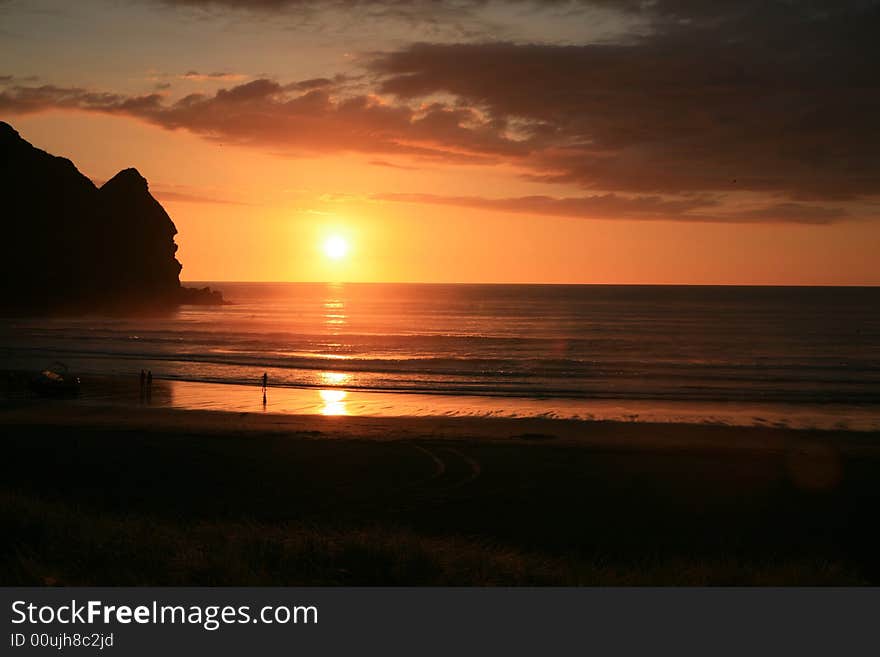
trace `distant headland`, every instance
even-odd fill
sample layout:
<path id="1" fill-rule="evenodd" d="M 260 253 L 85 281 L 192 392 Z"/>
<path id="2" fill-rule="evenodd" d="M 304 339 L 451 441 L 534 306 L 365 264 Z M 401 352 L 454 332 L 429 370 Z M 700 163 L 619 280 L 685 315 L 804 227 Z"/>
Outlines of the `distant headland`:
<path id="1" fill-rule="evenodd" d="M 170 310 L 182 304 L 224 304 L 221 293 L 207 288 L 188 288 L 181 286 L 179 276 L 182 266 L 176 258 L 176 227 L 160 203 L 150 194 L 147 182 L 134 167 L 121 171 L 99 188 L 66 158 L 54 156 L 31 145 L 10 125 L 0 121 L 0 203 L 3 237 L 0 241 L 0 267 L 6 286 L 0 301 L 0 312 L 47 314 L 89 311 L 127 312 Z"/>

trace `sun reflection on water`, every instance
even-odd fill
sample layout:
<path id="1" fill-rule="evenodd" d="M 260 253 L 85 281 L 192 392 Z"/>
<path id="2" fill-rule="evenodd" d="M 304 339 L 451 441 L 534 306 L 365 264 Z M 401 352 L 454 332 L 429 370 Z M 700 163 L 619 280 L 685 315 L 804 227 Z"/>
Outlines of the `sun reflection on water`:
<path id="1" fill-rule="evenodd" d="M 327 329 L 334 333 L 336 332 L 347 324 L 347 317 L 345 301 L 342 296 L 343 286 L 339 284 L 330 284 L 328 287 L 328 296 L 323 303 L 324 313 L 324 322 Z"/>
<path id="2" fill-rule="evenodd" d="M 348 395 L 347 391 L 336 389 L 323 389 L 318 391 L 323 404 L 320 414 L 330 416 L 347 415 L 347 412 L 345 399 Z"/>
<path id="3" fill-rule="evenodd" d="M 330 386 L 337 386 L 345 384 L 351 379 L 351 375 L 347 373 L 327 371 L 328 372 L 321 372 L 320 376 L 323 384 Z"/>
<path id="4" fill-rule="evenodd" d="M 352 375 L 342 372 L 326 371 L 319 374 L 321 384 L 329 387 L 318 391 L 322 404 L 320 411 L 322 415 L 331 416 L 348 415 L 345 400 L 349 392 L 336 388 L 349 382 Z M 325 328 L 328 334 L 335 335 L 345 328 L 347 321 L 346 305 L 343 295 L 344 287 L 340 284 L 328 284 L 328 294 L 323 303 L 323 316 Z M 328 358 L 346 358 L 342 354 L 322 354 Z"/>

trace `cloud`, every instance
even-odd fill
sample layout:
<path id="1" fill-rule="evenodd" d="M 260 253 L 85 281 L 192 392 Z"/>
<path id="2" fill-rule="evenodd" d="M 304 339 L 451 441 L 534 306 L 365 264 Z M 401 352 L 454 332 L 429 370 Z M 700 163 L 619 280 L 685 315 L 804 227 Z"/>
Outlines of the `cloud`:
<path id="1" fill-rule="evenodd" d="M 190 193 L 186 192 L 162 189 L 151 189 L 153 195 L 161 201 L 176 202 L 204 203 L 226 205 L 242 205 L 240 206 L 252 205 L 252 203 L 230 199 L 203 193 Z"/>
<path id="2" fill-rule="evenodd" d="M 456 162 L 488 162 L 502 155 L 513 157 L 523 152 L 520 144 L 498 133 L 495 126 L 470 109 L 436 103 L 416 108 L 403 104 L 389 104 L 374 95 L 337 96 L 310 80 L 306 91 L 289 91 L 298 88 L 298 84 L 282 85 L 272 80 L 260 79 L 218 91 L 214 94 L 191 94 L 173 103 L 166 103 L 159 94 L 135 96 L 95 92 L 76 87 L 67 88 L 48 85 L 33 87 L 14 85 L 0 92 L 0 110 L 12 114 L 26 114 L 52 109 L 74 109 L 132 116 L 169 129 L 185 129 L 210 139 L 236 144 L 258 146 L 289 153 L 310 155 L 345 152 L 407 155 Z"/>
<path id="3" fill-rule="evenodd" d="M 216 17 L 258 20 L 276 20 L 285 19 L 312 25 L 321 25 L 322 29 L 337 27 L 344 23 L 350 23 L 363 31 L 365 21 L 385 29 L 391 22 L 425 34 L 440 34 L 466 36 L 476 33 L 490 33 L 498 27 L 489 17 L 479 15 L 482 10 L 492 6 L 502 7 L 502 13 L 516 6 L 520 8 L 533 6 L 533 0 L 509 0 L 505 1 L 479 0 L 141 0 L 149 4 L 186 10 L 196 17 L 212 18 Z"/>
<path id="4" fill-rule="evenodd" d="M 542 195 L 508 198 L 489 198 L 473 196 L 443 196 L 428 194 L 394 193 L 373 196 L 377 200 L 413 203 L 446 205 L 476 208 L 496 211 L 548 216 L 579 217 L 598 219 L 658 219 L 679 218 L 693 210 L 712 206 L 718 203 L 712 199 L 670 200 L 655 196 L 625 197 L 613 194 L 560 198 Z"/>
<path id="5" fill-rule="evenodd" d="M 446 14 L 488 4 L 487 0 L 450 0 L 446 2 L 438 2 L 434 0 L 148 0 L 156 4 L 200 8 L 216 8 L 257 12 L 275 12 L 295 10 L 344 9 L 364 9 L 374 11 L 385 11 L 400 14 L 429 11 Z M 531 0 L 521 0 L 522 4 L 532 4 Z"/>
<path id="6" fill-rule="evenodd" d="M 298 81 L 284 87 L 288 90 L 307 91 L 318 89 L 332 88 L 335 84 L 334 81 L 329 78 L 313 78 L 308 80 Z M 337 77 L 342 78 L 342 76 Z"/>
<path id="7" fill-rule="evenodd" d="M 78 87 L 61 87 L 53 85 L 30 86 L 12 85 L 0 92 L 0 110 L 12 114 L 26 114 L 44 111 L 48 109 L 75 109 L 88 111 L 132 113 L 145 110 L 149 107 L 158 107 L 162 97 L 157 94 L 133 97 L 109 92 L 98 92 Z"/>
<path id="8" fill-rule="evenodd" d="M 373 199 L 379 201 L 446 205 L 529 215 L 613 220 L 654 220 L 733 223 L 788 223 L 818 225 L 830 224 L 850 217 L 850 212 L 841 208 L 832 208 L 796 203 L 778 203 L 745 210 L 733 210 L 723 205 L 720 199 L 708 197 L 685 199 L 672 199 L 655 196 L 624 196 L 613 194 L 561 198 L 541 195 L 509 198 L 491 198 L 472 196 L 445 196 L 409 193 L 374 194 Z"/>
<path id="9" fill-rule="evenodd" d="M 672 34 L 623 45 L 556 46 L 503 43 L 469 44 L 419 44 L 375 57 L 371 68 L 382 77 L 379 90 L 408 103 L 445 94 L 466 107 L 480 109 L 500 126 L 516 126 L 529 145 L 531 177 L 539 181 L 580 185 L 588 189 L 660 193 L 749 190 L 785 194 L 792 198 L 846 199 L 875 194 L 880 190 L 880 165 L 877 115 L 880 110 L 880 89 L 868 61 L 880 59 L 880 42 L 854 28 L 851 34 L 825 36 L 820 22 L 794 25 L 795 37 L 782 25 L 774 43 L 732 32 L 725 40 L 706 40 L 701 33 Z"/>
<path id="10" fill-rule="evenodd" d="M 246 75 L 228 72 L 222 72 L 200 73 L 197 71 L 191 70 L 177 77 L 181 79 L 193 81 L 236 81 L 244 79 Z"/>
<path id="11" fill-rule="evenodd" d="M 869 215 L 866 203 L 880 197 L 880 93 L 874 62 L 880 61 L 880 7 L 877 3 L 812 1 L 807 4 L 722 0 L 711 4 L 689 0 L 595 0 L 585 4 L 648 17 L 650 29 L 610 42 L 576 45 L 500 42 L 415 44 L 358 58 L 355 70 L 286 83 L 261 78 L 172 101 L 157 93 L 138 96 L 51 85 L 29 85 L 12 78 L 0 84 L 0 112 L 19 114 L 55 109 L 73 109 L 129 116 L 166 128 L 187 130 L 208 139 L 297 155 L 363 153 L 377 166 L 420 166 L 425 162 L 503 165 L 534 182 L 566 187 L 567 198 L 552 195 L 509 199 L 457 199 L 456 204 L 565 216 L 676 217 L 689 220 L 825 223 Z M 215 5 L 273 9 L 298 2 L 224 2 Z M 191 73 L 201 79 L 224 79 L 227 73 Z M 454 202 L 423 196 L 420 202 Z"/>
<path id="12" fill-rule="evenodd" d="M 838 222 L 853 217 L 852 213 L 848 210 L 838 207 L 826 207 L 799 203 L 783 202 L 746 210 L 731 212 L 726 215 L 730 221 L 773 223 L 794 223 L 824 225 Z M 878 213 L 870 210 L 863 213 L 863 217 L 876 217 Z"/>
<path id="13" fill-rule="evenodd" d="M 273 11 L 288 7 L 305 6 L 319 4 L 323 4 L 315 0 L 158 0 L 160 4 L 199 7 L 224 7 L 234 9 L 268 11 Z"/>
<path id="14" fill-rule="evenodd" d="M 2 74 L 0 77 L 0 85 L 6 85 L 14 83 L 32 83 L 40 80 L 39 76 L 34 75 L 22 76 L 18 76 L 6 74 Z"/>
<path id="15" fill-rule="evenodd" d="M 152 195 L 161 201 L 227 205 L 250 206 L 255 204 L 251 202 L 229 198 L 221 191 L 205 188 L 201 188 L 175 184 L 168 184 L 160 182 L 151 182 L 148 189 Z M 100 189 L 108 180 L 92 178 L 92 182 Z"/>
<path id="16" fill-rule="evenodd" d="M 368 163 L 373 166 L 377 166 L 382 167 L 403 170 L 418 170 L 419 167 L 410 166 L 397 163 L 385 160 L 377 159 L 371 159 Z"/>

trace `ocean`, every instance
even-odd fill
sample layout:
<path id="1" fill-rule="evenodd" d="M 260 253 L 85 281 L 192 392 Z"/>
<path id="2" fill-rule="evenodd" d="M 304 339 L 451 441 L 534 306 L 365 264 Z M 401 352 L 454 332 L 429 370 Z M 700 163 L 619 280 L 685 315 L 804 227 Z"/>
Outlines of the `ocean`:
<path id="1" fill-rule="evenodd" d="M 206 283 L 223 291 L 230 304 L 222 307 L 187 306 L 167 317 L 7 318 L 0 320 L 0 355 L 4 369 L 39 369 L 58 359 L 84 378 L 84 399 L 89 400 L 88 377 L 115 377 L 136 382 L 140 368 L 148 369 L 168 387 L 171 406 L 261 410 L 258 379 L 267 372 L 270 386 L 267 411 L 377 415 L 472 415 L 733 423 L 865 429 L 880 429 L 880 288 L 672 286 Z M 108 402 L 105 392 L 92 398 Z"/>

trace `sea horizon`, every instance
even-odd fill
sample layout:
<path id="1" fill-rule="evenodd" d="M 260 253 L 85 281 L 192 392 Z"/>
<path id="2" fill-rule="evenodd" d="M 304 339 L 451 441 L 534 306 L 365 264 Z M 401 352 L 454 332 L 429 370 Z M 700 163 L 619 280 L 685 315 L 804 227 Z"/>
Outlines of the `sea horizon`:
<path id="1" fill-rule="evenodd" d="M 488 282 L 472 281 L 449 282 L 445 281 L 383 281 L 305 280 L 288 281 L 282 280 L 253 280 L 181 279 L 181 285 L 194 286 L 233 284 L 337 285 L 405 285 L 438 286 L 457 285 L 468 286 L 536 286 L 581 287 L 654 287 L 745 288 L 880 288 L 880 284 L 874 283 L 854 284 L 812 283 L 783 284 L 771 283 L 742 284 L 738 283 L 597 283 L 575 282 L 528 282 L 492 281 Z"/>

